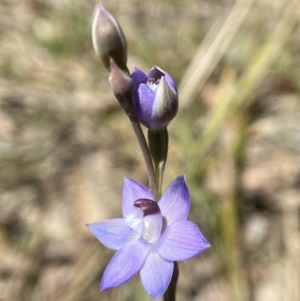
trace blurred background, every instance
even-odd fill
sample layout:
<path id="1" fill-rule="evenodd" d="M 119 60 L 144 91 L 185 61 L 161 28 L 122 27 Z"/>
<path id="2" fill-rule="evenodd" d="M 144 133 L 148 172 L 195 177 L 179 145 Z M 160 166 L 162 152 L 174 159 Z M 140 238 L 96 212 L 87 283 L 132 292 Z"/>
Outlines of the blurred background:
<path id="1" fill-rule="evenodd" d="M 179 85 L 180 112 L 169 127 L 170 147 L 164 182 L 164 189 L 179 173 L 186 175 L 192 199 L 190 219 L 196 222 L 212 245 L 211 249 L 188 261 L 179 264 L 180 274 L 176 300 L 207 301 L 300 301 L 300 101 L 300 12 L 298 0 L 169 0 L 165 1 L 111 0 L 104 3 L 119 20 L 128 41 L 130 71 L 135 66 L 146 71 L 156 64 L 172 75 Z M 106 72 L 92 49 L 90 26 L 95 1 L 47 0 L 1 0 L 0 7 L 0 301 L 88 301 L 99 300 L 132 301 L 149 300 L 140 283 L 139 276 L 119 288 L 99 293 L 99 283 L 104 269 L 114 252 L 105 248 L 86 230 L 85 223 L 121 216 L 120 203 L 123 177 L 132 177 L 147 185 L 147 176 L 136 138 L 127 119 L 110 92 Z"/>

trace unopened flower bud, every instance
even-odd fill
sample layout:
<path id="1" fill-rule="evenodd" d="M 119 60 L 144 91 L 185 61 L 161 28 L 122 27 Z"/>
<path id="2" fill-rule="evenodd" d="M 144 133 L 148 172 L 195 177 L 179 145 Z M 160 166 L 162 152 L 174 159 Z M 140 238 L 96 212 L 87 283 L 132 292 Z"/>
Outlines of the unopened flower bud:
<path id="1" fill-rule="evenodd" d="M 122 30 L 118 22 L 110 12 L 104 7 L 102 3 L 98 3 L 95 7 L 93 15 L 92 24 L 92 36 L 93 46 L 96 53 L 99 57 L 106 68 L 106 69 L 110 70 L 109 57 L 112 57 L 116 64 L 123 70 L 127 70 L 127 51 L 126 40 Z"/>
<path id="2" fill-rule="evenodd" d="M 176 116 L 178 109 L 178 96 L 176 84 L 169 74 L 156 66 L 155 66 L 146 74 L 136 68 L 135 69 L 131 76 L 135 85 L 135 97 L 136 113 L 141 123 L 149 129 L 156 131 L 167 127 L 171 120 Z"/>
<path id="3" fill-rule="evenodd" d="M 111 57 L 110 59 L 110 64 L 111 70 L 109 78 L 109 82 L 113 93 L 120 104 L 125 111 L 128 116 L 133 116 L 135 113 L 134 90 L 134 85 L 133 81 L 129 75 L 127 75 L 127 72 L 122 71 L 114 61 Z"/>

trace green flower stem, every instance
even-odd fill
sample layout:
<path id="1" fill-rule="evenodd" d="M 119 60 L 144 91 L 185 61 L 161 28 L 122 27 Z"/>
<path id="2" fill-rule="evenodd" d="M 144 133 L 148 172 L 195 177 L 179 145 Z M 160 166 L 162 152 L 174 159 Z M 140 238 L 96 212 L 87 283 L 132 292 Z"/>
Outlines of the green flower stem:
<path id="1" fill-rule="evenodd" d="M 176 299 L 176 288 L 179 275 L 179 271 L 178 264 L 177 262 L 174 262 L 174 268 L 172 277 L 169 285 L 163 297 L 164 301 L 175 301 Z"/>
<path id="2" fill-rule="evenodd" d="M 128 115 L 129 118 L 134 131 L 140 146 L 144 159 L 146 167 L 148 174 L 149 184 L 149 188 L 154 196 L 157 201 L 158 196 L 158 192 L 156 178 L 155 174 L 152 160 L 148 145 L 144 135 L 140 124 L 138 119 L 136 115 Z"/>
<path id="3" fill-rule="evenodd" d="M 158 199 L 161 197 L 162 193 L 162 189 L 163 175 L 168 153 L 168 133 L 167 128 L 165 128 L 160 130 L 154 131 L 149 129 L 148 132 L 148 140 L 149 148 L 153 162 L 155 171 L 156 181 L 158 189 Z"/>

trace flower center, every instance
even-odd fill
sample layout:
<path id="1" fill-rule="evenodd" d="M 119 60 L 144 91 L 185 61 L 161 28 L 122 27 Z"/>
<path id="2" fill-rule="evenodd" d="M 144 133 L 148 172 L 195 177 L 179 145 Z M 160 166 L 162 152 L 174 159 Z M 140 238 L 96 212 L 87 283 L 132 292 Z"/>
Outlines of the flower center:
<path id="1" fill-rule="evenodd" d="M 143 218 L 142 237 L 148 242 L 152 244 L 155 244 L 158 240 L 161 234 L 162 224 L 163 223 L 158 222 L 157 219 L 153 219 L 153 216 L 147 216 Z M 160 218 L 162 221 L 161 217 Z"/>
<path id="2" fill-rule="evenodd" d="M 143 213 L 141 234 L 143 238 L 144 239 L 148 242 L 152 244 L 155 244 L 158 240 L 161 234 L 162 226 L 162 217 L 159 206 L 158 205 L 155 201 L 148 199 L 139 199 L 134 202 L 134 206 L 137 207 L 141 209 Z"/>
<path id="3" fill-rule="evenodd" d="M 155 243 L 158 239 L 160 235 L 160 233 L 157 228 L 157 224 L 153 223 L 154 222 L 144 220 L 143 224 L 142 237 L 147 241 L 150 243 Z"/>
<path id="4" fill-rule="evenodd" d="M 154 214 L 160 212 L 160 210 L 156 202 L 152 200 L 148 199 L 139 199 L 134 202 L 134 206 L 142 209 L 143 213 L 143 216 L 146 216 L 150 214 Z"/>
<path id="5" fill-rule="evenodd" d="M 156 92 L 158 85 L 160 81 L 160 78 L 150 77 L 149 77 L 146 83 L 147 86 L 154 92 Z"/>

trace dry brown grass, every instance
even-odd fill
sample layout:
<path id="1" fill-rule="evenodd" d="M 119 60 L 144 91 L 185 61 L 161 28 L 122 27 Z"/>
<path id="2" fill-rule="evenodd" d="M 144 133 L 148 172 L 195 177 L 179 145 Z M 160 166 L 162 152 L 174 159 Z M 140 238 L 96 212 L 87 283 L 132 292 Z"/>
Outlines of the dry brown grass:
<path id="1" fill-rule="evenodd" d="M 201 256 L 180 264 L 181 271 L 178 288 L 178 300 L 234 301 L 299 300 L 299 208 L 300 180 L 299 148 L 300 142 L 299 73 L 299 0 L 253 1 L 249 0 L 225 1 L 121 1 L 113 0 L 105 3 L 117 16 L 128 39 L 130 68 L 135 65 L 145 70 L 155 64 L 168 71 L 180 83 L 181 111 L 170 127 L 170 149 L 165 178 L 165 186 L 179 174 L 186 173 L 193 203 L 190 218 L 198 223 L 213 246 Z M 0 295 L 0 301 L 149 300 L 136 277 L 124 286 L 100 294 L 98 289 L 102 272 L 113 253 L 96 241 L 86 229 L 85 223 L 120 216 L 120 198 L 123 177 L 128 176 L 145 183 L 147 178 L 138 146 L 129 124 L 109 91 L 106 72 L 97 59 L 91 46 L 90 23 L 94 1 L 31 0 L 17 1 L 3 0 L 0 5 Z"/>

